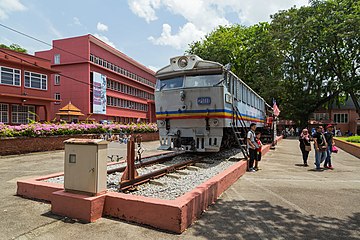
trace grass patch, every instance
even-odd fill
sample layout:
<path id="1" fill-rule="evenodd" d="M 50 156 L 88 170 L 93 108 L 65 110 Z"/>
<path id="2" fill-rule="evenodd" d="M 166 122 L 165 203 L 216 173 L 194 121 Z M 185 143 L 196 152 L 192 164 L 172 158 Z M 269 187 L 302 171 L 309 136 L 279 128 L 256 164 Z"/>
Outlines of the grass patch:
<path id="1" fill-rule="evenodd" d="M 341 140 L 342 140 L 353 143 L 357 145 L 360 145 L 360 136 L 352 136 L 350 137 L 335 137 L 337 138 Z"/>

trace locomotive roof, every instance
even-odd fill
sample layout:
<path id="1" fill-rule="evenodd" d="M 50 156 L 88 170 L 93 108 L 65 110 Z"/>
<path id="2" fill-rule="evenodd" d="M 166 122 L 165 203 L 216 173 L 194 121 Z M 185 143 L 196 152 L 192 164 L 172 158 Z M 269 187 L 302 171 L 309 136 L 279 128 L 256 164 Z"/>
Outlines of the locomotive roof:
<path id="1" fill-rule="evenodd" d="M 170 59 L 170 64 L 162 68 L 156 72 L 155 77 L 160 79 L 170 77 L 181 75 L 185 75 L 188 73 L 222 73 L 224 66 L 217 62 L 209 61 L 201 59 L 198 55 L 186 55 L 184 56 L 180 56 L 174 57 Z"/>
<path id="2" fill-rule="evenodd" d="M 165 79 L 171 77 L 180 76 L 188 74 L 202 74 L 200 73 L 211 74 L 222 73 L 225 69 L 227 67 L 217 62 L 205 60 L 196 55 L 184 55 L 182 56 L 178 56 L 170 59 L 170 64 L 162 68 L 156 72 L 155 77 L 159 79 Z M 242 80 L 230 71 L 228 71 L 240 81 L 258 97 L 262 99 L 267 106 L 272 109 L 272 107 L 258 94 L 251 88 Z"/>

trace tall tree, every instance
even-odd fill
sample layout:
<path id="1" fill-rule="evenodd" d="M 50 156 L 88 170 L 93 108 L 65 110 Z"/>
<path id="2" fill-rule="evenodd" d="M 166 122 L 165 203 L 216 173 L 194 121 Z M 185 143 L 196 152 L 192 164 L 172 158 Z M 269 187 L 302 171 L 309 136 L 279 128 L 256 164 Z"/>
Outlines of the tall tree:
<path id="1" fill-rule="evenodd" d="M 238 25 L 229 26 L 225 27 L 221 26 L 206 36 L 204 40 L 195 42 L 189 45 L 189 49 L 187 53 L 198 55 L 204 59 L 216 61 L 224 64 L 231 63 L 231 70 L 257 92 L 259 92 L 269 103 L 274 96 L 278 95 L 281 90 L 280 80 L 281 78 L 281 61 L 277 51 L 272 43 L 268 23 L 260 23 L 249 27 Z"/>
<path id="2" fill-rule="evenodd" d="M 273 14 L 271 23 L 260 23 L 248 27 L 237 25 L 225 27 L 220 27 L 208 35 L 203 40 L 190 44 L 187 52 L 199 55 L 203 58 L 220 62 L 224 64 L 231 63 L 233 72 L 235 73 L 263 96 L 268 101 L 275 97 L 282 110 L 281 115 L 285 118 L 299 120 L 301 125 L 306 125 L 310 114 L 325 104 L 339 103 L 350 95 L 359 113 L 360 75 L 360 0 L 310 0 L 310 6 L 298 8 L 293 8 Z"/>
<path id="3" fill-rule="evenodd" d="M 311 1 L 311 6 L 298 9 L 294 8 L 285 11 L 281 11 L 272 16 L 271 29 L 270 30 L 277 47 L 283 56 L 283 69 L 286 89 L 292 89 L 301 94 L 292 94 L 291 92 L 287 98 L 282 98 L 283 102 L 283 108 L 288 109 L 289 116 L 293 115 L 294 119 L 300 119 L 304 125 L 307 121 L 309 114 L 325 103 L 338 102 L 342 99 L 342 96 L 351 95 L 359 113 L 358 99 L 357 98 L 359 93 L 353 90 L 360 89 L 359 82 L 359 33 L 360 22 L 359 1 L 351 0 L 329 0 L 327 1 Z M 289 96 L 296 96 L 295 100 Z"/>

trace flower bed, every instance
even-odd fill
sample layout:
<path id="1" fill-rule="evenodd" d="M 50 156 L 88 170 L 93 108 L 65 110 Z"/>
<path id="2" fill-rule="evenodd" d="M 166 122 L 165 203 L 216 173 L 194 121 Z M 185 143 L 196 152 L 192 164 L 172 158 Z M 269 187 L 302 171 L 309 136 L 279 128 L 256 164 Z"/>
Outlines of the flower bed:
<path id="1" fill-rule="evenodd" d="M 4 155 L 21 154 L 34 152 L 59 150 L 64 149 L 64 141 L 70 138 L 100 138 L 100 135 L 106 133 L 117 134 L 121 133 L 128 134 L 142 134 L 142 141 L 147 141 L 158 140 L 159 138 L 156 124 L 132 124 L 128 125 L 120 124 L 58 124 L 42 124 L 38 123 L 16 126 L 11 126 L 0 123 L 0 155 Z"/>
<path id="2" fill-rule="evenodd" d="M 122 133 L 128 134 L 131 133 L 144 133 L 157 132 L 158 130 L 157 125 L 153 123 L 145 124 L 102 124 L 94 123 L 90 124 L 86 123 L 74 124 L 75 123 L 67 124 L 56 124 L 44 123 L 46 124 L 36 123 L 16 126 L 12 126 L 0 123 L 0 137 L 15 137 L 24 136 L 29 137 L 50 136 L 63 135 L 86 134 L 92 134 L 115 133 L 113 134 Z"/>

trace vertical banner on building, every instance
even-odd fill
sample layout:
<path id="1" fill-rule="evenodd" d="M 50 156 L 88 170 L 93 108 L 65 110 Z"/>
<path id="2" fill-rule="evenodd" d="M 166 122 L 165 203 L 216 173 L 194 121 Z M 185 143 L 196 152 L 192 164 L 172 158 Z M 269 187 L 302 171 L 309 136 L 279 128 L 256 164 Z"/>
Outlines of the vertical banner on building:
<path id="1" fill-rule="evenodd" d="M 100 114 L 106 114 L 106 106 L 107 102 L 106 91 L 106 76 L 96 72 L 93 72 L 93 113 Z"/>

